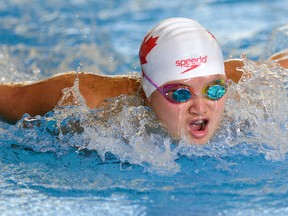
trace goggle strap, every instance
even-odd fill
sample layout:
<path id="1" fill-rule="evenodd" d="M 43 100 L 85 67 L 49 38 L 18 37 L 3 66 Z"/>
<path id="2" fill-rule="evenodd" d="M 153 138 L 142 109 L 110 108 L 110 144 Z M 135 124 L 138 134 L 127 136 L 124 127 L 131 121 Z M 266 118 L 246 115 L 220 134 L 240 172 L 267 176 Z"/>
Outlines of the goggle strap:
<path id="1" fill-rule="evenodd" d="M 147 79 L 153 86 L 163 94 L 163 89 L 158 86 L 149 76 L 148 78 L 148 75 L 142 70 L 143 77 Z"/>

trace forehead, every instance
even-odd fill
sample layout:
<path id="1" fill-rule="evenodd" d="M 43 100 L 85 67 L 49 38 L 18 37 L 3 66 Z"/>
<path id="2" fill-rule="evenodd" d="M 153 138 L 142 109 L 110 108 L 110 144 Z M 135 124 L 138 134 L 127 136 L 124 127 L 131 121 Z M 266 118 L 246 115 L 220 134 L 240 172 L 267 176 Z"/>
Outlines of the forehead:
<path id="1" fill-rule="evenodd" d="M 226 77 L 225 76 L 220 74 L 215 74 L 217 75 L 213 75 L 200 77 L 185 79 L 168 82 L 161 86 L 164 86 L 168 84 L 182 84 L 190 86 L 195 88 L 207 85 L 208 84 L 213 81 L 220 79 L 226 79 Z"/>

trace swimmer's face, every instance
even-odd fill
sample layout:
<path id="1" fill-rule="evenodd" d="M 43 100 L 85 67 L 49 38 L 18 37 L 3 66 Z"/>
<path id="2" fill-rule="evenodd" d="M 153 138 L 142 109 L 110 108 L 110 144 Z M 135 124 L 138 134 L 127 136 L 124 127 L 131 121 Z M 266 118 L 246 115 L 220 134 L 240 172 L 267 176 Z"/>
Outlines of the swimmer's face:
<path id="1" fill-rule="evenodd" d="M 149 102 L 157 117 L 172 136 L 178 139 L 184 138 L 185 139 L 192 143 L 201 144 L 205 144 L 213 136 L 221 121 L 225 106 L 226 98 L 226 94 L 218 100 L 213 101 L 208 99 L 202 95 L 202 89 L 204 88 L 212 82 L 219 79 L 227 79 L 222 75 L 212 75 L 210 76 L 193 78 L 166 83 L 164 86 L 168 84 L 183 84 L 191 87 L 196 97 L 191 99 L 186 102 L 177 104 L 169 102 L 158 90 L 154 91 L 151 96 Z"/>

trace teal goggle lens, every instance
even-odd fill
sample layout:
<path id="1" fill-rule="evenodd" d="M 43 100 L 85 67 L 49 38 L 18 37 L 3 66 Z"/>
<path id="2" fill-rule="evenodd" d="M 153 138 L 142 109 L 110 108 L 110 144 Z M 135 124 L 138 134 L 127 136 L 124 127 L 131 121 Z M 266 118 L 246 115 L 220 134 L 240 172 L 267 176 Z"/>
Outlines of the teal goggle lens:
<path id="1" fill-rule="evenodd" d="M 191 99 L 192 95 L 191 91 L 188 89 L 184 88 L 180 88 L 176 90 L 175 90 L 172 95 L 172 97 L 173 101 L 174 101 L 178 103 L 186 102 L 187 101 Z"/>
<path id="2" fill-rule="evenodd" d="M 212 85 L 207 88 L 206 93 L 206 97 L 211 100 L 218 100 L 224 96 L 226 92 L 226 88 L 222 85 L 219 85 L 215 84 L 217 85 Z"/>
<path id="3" fill-rule="evenodd" d="M 221 80 L 217 80 L 213 82 L 205 88 L 203 89 L 202 94 L 206 96 L 208 99 L 213 100 L 218 100 L 222 98 L 225 94 L 227 91 L 228 86 L 226 82 L 222 79 Z"/>

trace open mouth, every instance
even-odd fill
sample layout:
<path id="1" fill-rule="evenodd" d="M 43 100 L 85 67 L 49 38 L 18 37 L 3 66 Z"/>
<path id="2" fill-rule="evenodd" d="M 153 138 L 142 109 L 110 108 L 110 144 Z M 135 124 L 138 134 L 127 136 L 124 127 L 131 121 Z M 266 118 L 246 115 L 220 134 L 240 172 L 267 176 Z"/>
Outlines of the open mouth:
<path id="1" fill-rule="evenodd" d="M 197 131 L 204 131 L 206 129 L 206 125 L 207 126 L 209 121 L 205 119 L 200 119 L 198 120 L 192 121 L 190 124 L 190 126 L 191 130 L 196 132 Z"/>

